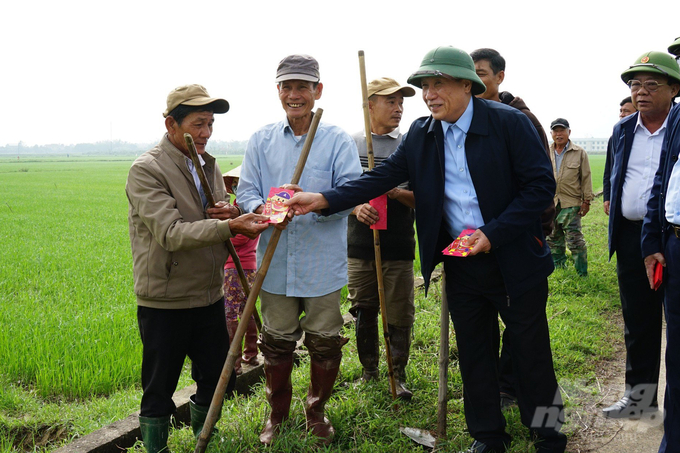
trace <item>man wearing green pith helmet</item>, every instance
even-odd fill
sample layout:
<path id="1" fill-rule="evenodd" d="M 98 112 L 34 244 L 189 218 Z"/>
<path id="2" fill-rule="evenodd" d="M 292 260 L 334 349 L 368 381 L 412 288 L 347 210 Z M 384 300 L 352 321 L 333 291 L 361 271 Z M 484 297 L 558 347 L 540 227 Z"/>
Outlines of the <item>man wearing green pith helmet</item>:
<path id="1" fill-rule="evenodd" d="M 536 437 L 537 452 L 564 452 L 567 438 L 559 431 L 564 420 L 562 402 L 554 372 L 545 310 L 548 292 L 547 278 L 554 268 L 541 226 L 540 215 L 551 202 L 555 188 L 551 165 L 539 136 L 527 116 L 518 110 L 500 103 L 474 97 L 485 91 L 485 86 L 475 72 L 475 66 L 468 53 L 452 47 L 439 47 L 426 54 L 419 68 L 407 81 L 422 90 L 422 97 L 432 115 L 415 121 L 396 151 L 378 167 L 341 187 L 316 193 L 298 193 L 287 203 L 298 216 L 318 209 L 324 214 L 340 211 L 370 200 L 406 180 L 410 181 L 415 196 L 417 229 L 423 278 L 428 285 L 434 265 L 444 262 L 448 303 L 455 329 L 463 384 L 466 422 L 474 443 L 465 451 L 472 453 L 504 452 L 512 441 L 505 429 L 505 419 L 501 413 L 497 367 L 498 350 L 493 338 L 500 313 L 511 338 L 511 353 L 522 421 Z M 443 256 L 442 250 L 465 229 L 475 230 L 465 244 L 472 248 L 467 258 Z"/>

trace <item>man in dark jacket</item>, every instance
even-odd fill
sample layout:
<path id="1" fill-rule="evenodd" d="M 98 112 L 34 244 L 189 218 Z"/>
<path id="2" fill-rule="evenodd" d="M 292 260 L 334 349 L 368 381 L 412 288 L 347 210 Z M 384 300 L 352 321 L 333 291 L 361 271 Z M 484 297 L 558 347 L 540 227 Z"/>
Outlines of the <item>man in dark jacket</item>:
<path id="1" fill-rule="evenodd" d="M 486 48 L 482 48 L 474 51 L 470 54 L 475 64 L 476 72 L 486 87 L 486 91 L 476 96 L 481 98 L 502 103 L 518 109 L 528 117 L 537 131 L 545 149 L 546 154 L 549 154 L 549 143 L 545 132 L 540 122 L 527 106 L 523 99 L 506 91 L 499 92 L 500 86 L 504 80 L 506 62 L 497 50 Z M 503 335 L 503 343 L 499 361 L 499 375 L 501 402 L 501 406 L 505 408 L 515 405 L 517 401 L 515 388 L 512 378 L 512 365 L 509 350 L 509 340 L 507 335 Z M 551 234 L 554 226 L 555 206 L 553 201 L 540 216 L 544 234 L 546 238 Z M 500 332 L 497 340 L 500 344 Z"/>
<path id="2" fill-rule="evenodd" d="M 680 452 L 680 258 L 680 167 L 678 159 L 680 152 L 680 104 L 675 104 L 667 118 L 667 129 L 662 147 L 659 167 L 656 173 L 642 228 L 642 253 L 650 285 L 653 286 L 655 266 L 660 265 L 666 266 L 663 275 L 665 291 L 665 310 L 667 343 L 666 350 L 666 389 L 664 401 L 664 436 L 658 451 L 662 453 Z M 680 37 L 667 50 L 680 58 Z"/>
<path id="3" fill-rule="evenodd" d="M 633 102 L 639 107 L 639 112 L 626 117 L 615 126 L 612 136 L 611 172 L 608 198 L 610 202 L 609 227 L 609 255 L 617 254 L 617 274 L 625 331 L 626 359 L 625 392 L 620 400 L 603 410 L 605 416 L 615 418 L 638 418 L 644 412 L 657 410 L 657 392 L 661 355 L 662 313 L 663 294 L 649 287 L 640 244 L 642 225 L 653 184 L 653 176 L 659 166 L 662 145 L 667 126 L 667 118 L 674 98 L 680 90 L 680 69 L 676 61 L 669 55 L 663 52 L 646 52 L 621 74 L 622 80 L 630 86 Z"/>
<path id="4" fill-rule="evenodd" d="M 610 179 L 611 171 L 612 137 L 610 137 L 607 147 L 607 151 L 603 179 L 603 207 L 604 213 L 608 216 L 610 212 Z M 632 97 L 628 96 L 620 102 L 619 117 L 620 121 L 624 118 L 637 112 L 637 110 L 632 101 Z"/>
<path id="5" fill-rule="evenodd" d="M 511 336 L 513 369 L 522 421 L 538 438 L 536 445 L 539 452 L 564 452 L 567 438 L 559 431 L 563 420 L 563 407 L 554 372 L 545 309 L 548 292 L 547 276 L 555 269 L 541 227 L 539 216 L 550 203 L 555 189 L 555 183 L 550 164 L 534 127 L 526 116 L 514 108 L 474 97 L 485 89 L 468 54 L 452 47 L 439 47 L 426 54 L 418 71 L 411 75 L 408 82 L 422 89 L 423 99 L 433 115 L 416 120 L 398 148 L 381 166 L 338 188 L 320 193 L 298 193 L 288 203 L 298 216 L 321 208 L 333 212 L 348 208 L 385 192 L 406 179 L 410 181 L 416 201 L 416 218 L 422 274 L 428 284 L 434 266 L 444 261 L 448 304 L 456 333 L 463 384 L 466 421 L 474 442 L 467 452 L 480 453 L 505 451 L 511 440 L 505 429 L 505 420 L 500 409 L 497 372 L 498 347 L 493 338 L 500 314 Z M 464 243 L 472 249 L 466 258 L 444 256 L 441 251 L 466 228 L 475 230 Z"/>

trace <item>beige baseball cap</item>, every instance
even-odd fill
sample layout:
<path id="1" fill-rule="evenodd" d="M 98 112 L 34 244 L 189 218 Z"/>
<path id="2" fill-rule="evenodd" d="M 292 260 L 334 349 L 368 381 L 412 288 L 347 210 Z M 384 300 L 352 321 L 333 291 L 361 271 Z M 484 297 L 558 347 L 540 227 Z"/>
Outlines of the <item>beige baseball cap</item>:
<path id="1" fill-rule="evenodd" d="M 404 97 L 410 97 L 415 95 L 415 90 L 408 86 L 400 86 L 396 80 L 384 77 L 371 81 L 368 85 L 367 89 L 368 97 L 375 95 L 389 95 L 401 90 Z"/>
<path id="2" fill-rule="evenodd" d="M 181 86 L 176 88 L 168 94 L 167 101 L 167 108 L 163 113 L 163 117 L 167 117 L 171 111 L 181 104 L 189 106 L 201 106 L 213 104 L 213 113 L 226 113 L 229 109 L 229 103 L 224 99 L 210 97 L 205 87 L 197 84 L 190 84 Z"/>

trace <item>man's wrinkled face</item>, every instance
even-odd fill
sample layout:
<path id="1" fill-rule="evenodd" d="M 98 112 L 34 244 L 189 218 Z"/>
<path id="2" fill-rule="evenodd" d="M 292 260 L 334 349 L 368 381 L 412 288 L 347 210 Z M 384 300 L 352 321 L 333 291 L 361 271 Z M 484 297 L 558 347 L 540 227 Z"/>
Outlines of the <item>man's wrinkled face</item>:
<path id="1" fill-rule="evenodd" d="M 376 95 L 371 97 L 369 104 L 370 117 L 373 129 L 388 129 L 393 130 L 398 127 L 402 118 L 404 98 L 402 92 L 398 92 L 388 95 Z"/>
<path id="2" fill-rule="evenodd" d="M 288 118 L 291 119 L 300 119 L 311 115 L 316 100 L 320 98 L 322 93 L 323 85 L 319 82 L 315 87 L 313 82 L 298 80 L 288 80 L 279 83 L 277 87 L 280 100 Z"/>
<path id="3" fill-rule="evenodd" d="M 568 143 L 570 134 L 570 129 L 560 126 L 555 126 L 551 131 L 551 133 L 553 140 L 560 148 L 565 146 Z"/>
<path id="4" fill-rule="evenodd" d="M 171 142 L 181 151 L 188 156 L 189 154 L 184 138 L 184 133 L 189 133 L 192 137 L 199 155 L 205 153 L 205 149 L 213 130 L 214 116 L 211 111 L 204 111 L 202 112 L 193 112 L 186 116 L 180 125 L 171 117 L 167 118 L 171 121 L 166 121 L 166 125 Z"/>
<path id="5" fill-rule="evenodd" d="M 471 92 L 472 82 L 465 79 L 451 79 L 443 77 L 428 77 L 422 79 L 421 86 L 423 99 L 435 120 L 442 120 L 451 123 L 455 123 L 465 111 L 471 98 Z"/>
<path id="6" fill-rule="evenodd" d="M 639 72 L 634 74 L 633 79 L 639 81 L 643 85 L 638 89 L 631 89 L 631 96 L 634 105 L 642 115 L 652 115 L 661 114 L 667 112 L 670 108 L 673 97 L 677 94 L 679 86 L 675 83 L 669 85 L 669 80 L 665 75 L 651 73 Z M 652 91 L 644 86 L 646 81 L 655 80 L 659 85 L 656 91 Z"/>

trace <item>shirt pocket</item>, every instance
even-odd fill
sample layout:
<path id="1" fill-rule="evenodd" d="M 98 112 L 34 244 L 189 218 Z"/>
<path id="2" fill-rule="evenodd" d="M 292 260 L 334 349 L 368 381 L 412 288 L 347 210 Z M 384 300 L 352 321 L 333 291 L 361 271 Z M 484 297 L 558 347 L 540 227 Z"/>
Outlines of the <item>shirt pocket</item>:
<path id="1" fill-rule="evenodd" d="M 319 192 L 333 188 L 332 172 L 327 170 L 322 170 L 306 167 L 303 173 L 303 181 L 301 181 L 301 186 L 304 191 L 311 192 Z"/>

